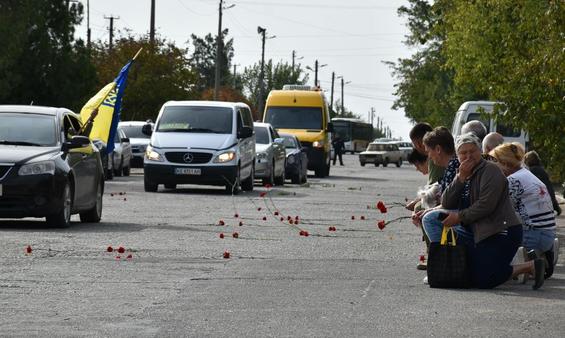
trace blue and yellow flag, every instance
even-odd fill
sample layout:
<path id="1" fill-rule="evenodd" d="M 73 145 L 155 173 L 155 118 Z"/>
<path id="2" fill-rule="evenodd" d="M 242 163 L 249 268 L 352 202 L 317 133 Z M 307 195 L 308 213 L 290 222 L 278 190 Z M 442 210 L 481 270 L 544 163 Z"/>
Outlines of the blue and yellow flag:
<path id="1" fill-rule="evenodd" d="M 98 113 L 92 121 L 92 127 L 88 136 L 92 140 L 99 139 L 106 143 L 106 152 L 109 153 L 113 151 L 114 147 L 114 137 L 116 133 L 118 122 L 120 121 L 121 105 L 122 99 L 126 85 L 126 82 L 130 67 L 135 59 L 135 57 L 124 66 L 115 80 L 107 85 L 102 89 L 84 105 L 80 113 L 82 120 L 86 123 L 96 109 L 98 109 Z"/>

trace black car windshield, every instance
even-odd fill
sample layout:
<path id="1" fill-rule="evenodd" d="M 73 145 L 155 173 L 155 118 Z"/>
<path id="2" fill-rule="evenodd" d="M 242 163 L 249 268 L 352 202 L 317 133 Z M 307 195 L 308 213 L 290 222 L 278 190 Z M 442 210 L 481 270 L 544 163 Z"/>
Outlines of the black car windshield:
<path id="1" fill-rule="evenodd" d="M 132 126 L 134 125 L 129 126 L 125 125 L 124 126 L 120 126 L 120 127 L 124 132 L 127 138 L 145 138 L 149 139 L 151 137 L 148 135 L 146 135 L 142 133 L 142 127 L 141 125 L 137 126 Z"/>
<path id="2" fill-rule="evenodd" d="M 322 109 L 318 107 L 269 107 L 266 113 L 265 122 L 270 123 L 275 129 L 303 129 L 322 130 Z"/>
<path id="3" fill-rule="evenodd" d="M 55 116 L 42 115 L 36 114 L 8 113 L 0 113 L 0 144 L 5 145 L 40 146 L 55 146 L 57 142 L 56 121 Z"/>
<path id="4" fill-rule="evenodd" d="M 259 144 L 269 144 L 269 133 L 268 128 L 264 127 L 259 127 L 255 126 L 254 129 L 256 137 L 256 143 Z"/>
<path id="5" fill-rule="evenodd" d="M 186 106 L 167 106 L 164 110 L 159 120 L 156 131 L 161 132 L 184 132 L 205 133 L 232 134 L 232 109 L 225 107 Z"/>
<path id="6" fill-rule="evenodd" d="M 294 138 L 291 136 L 283 135 L 285 136 L 282 136 L 284 140 L 283 143 L 286 149 L 294 149 L 298 148 Z"/>

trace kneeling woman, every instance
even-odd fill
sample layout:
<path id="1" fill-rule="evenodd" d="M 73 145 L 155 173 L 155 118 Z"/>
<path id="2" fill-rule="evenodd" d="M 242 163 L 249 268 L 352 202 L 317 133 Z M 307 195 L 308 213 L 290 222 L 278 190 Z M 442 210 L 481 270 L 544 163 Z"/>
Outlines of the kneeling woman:
<path id="1" fill-rule="evenodd" d="M 442 204 L 445 208 L 460 210 L 456 212 L 450 212 L 443 222 L 443 226 L 455 226 L 458 236 L 459 243 L 464 243 L 468 249 L 472 283 L 476 288 L 493 288 L 522 273 L 529 273 L 535 276 L 534 290 L 542 287 L 544 280 L 544 262 L 540 259 L 513 266 L 510 263 L 522 241 L 522 226 L 510 201 L 508 190 L 508 183 L 505 176 L 496 164 L 484 160 L 481 155 L 481 144 L 477 137 L 469 133 L 456 138 L 456 152 L 460 162 L 459 172 L 455 178 L 442 194 Z M 466 182 L 469 182 L 468 186 L 469 192 L 464 194 Z"/>

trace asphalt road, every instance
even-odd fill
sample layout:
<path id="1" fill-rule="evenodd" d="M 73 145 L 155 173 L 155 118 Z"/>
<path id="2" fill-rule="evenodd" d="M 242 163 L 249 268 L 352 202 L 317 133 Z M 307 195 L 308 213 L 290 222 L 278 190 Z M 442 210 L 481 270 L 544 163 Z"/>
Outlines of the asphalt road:
<path id="1" fill-rule="evenodd" d="M 257 184 L 255 191 L 234 197 L 224 195 L 222 188 L 187 186 L 175 191 L 143 192 L 142 172 L 135 169 L 131 177 L 118 177 L 106 184 L 102 223 L 81 225 L 75 215 L 73 227 L 66 229 L 48 228 L 39 220 L 0 220 L 0 336 L 20 336 L 231 337 L 505 336 L 562 337 L 565 332 L 565 286 L 564 249 L 555 274 L 540 291 L 533 291 L 530 286 L 510 282 L 493 290 L 433 290 L 421 282 L 426 272 L 415 270 L 419 255 L 425 251 L 420 232 L 407 219 L 393 220 L 410 215 L 401 205 L 426 181 L 412 166 L 360 167 L 356 156 L 345 155 L 345 167 L 332 167 L 331 177 L 324 179 L 309 178 L 308 185 L 275 187 L 264 197 L 259 197 L 266 189 Z M 299 216 L 299 224 L 289 224 L 272 215 L 276 209 L 284 216 Z M 384 215 L 373 207 L 380 199 L 389 207 Z M 108 246 L 125 248 L 125 254 L 107 253 Z M 381 219 L 389 222 L 382 231 L 376 225 Z M 32 254 L 24 254 L 28 244 L 33 248 Z M 309 236 L 299 236 L 301 230 L 308 231 Z M 229 251 L 230 259 L 223 258 L 224 251 Z M 561 233 L 565 222 L 561 216 Z M 240 238 L 231 237 L 236 231 Z M 226 225 L 217 225 L 222 219 Z"/>

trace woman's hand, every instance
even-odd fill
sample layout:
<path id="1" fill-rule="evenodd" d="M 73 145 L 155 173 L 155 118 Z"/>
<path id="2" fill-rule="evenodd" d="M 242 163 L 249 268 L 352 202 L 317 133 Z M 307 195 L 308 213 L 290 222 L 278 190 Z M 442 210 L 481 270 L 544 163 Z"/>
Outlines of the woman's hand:
<path id="1" fill-rule="evenodd" d="M 420 227 L 422 226 L 421 220 L 425 212 L 425 210 L 421 210 L 417 212 L 414 212 L 412 215 L 412 222 L 415 226 Z"/>
<path id="2" fill-rule="evenodd" d="M 469 158 L 468 158 L 461 162 L 460 161 L 459 171 L 457 177 L 460 182 L 463 183 L 471 176 L 473 168 L 475 164 L 473 160 Z"/>
<path id="3" fill-rule="evenodd" d="M 447 227 L 451 227 L 455 225 L 460 224 L 460 221 L 459 214 L 455 212 L 450 212 L 447 217 L 443 220 L 442 224 Z"/>

